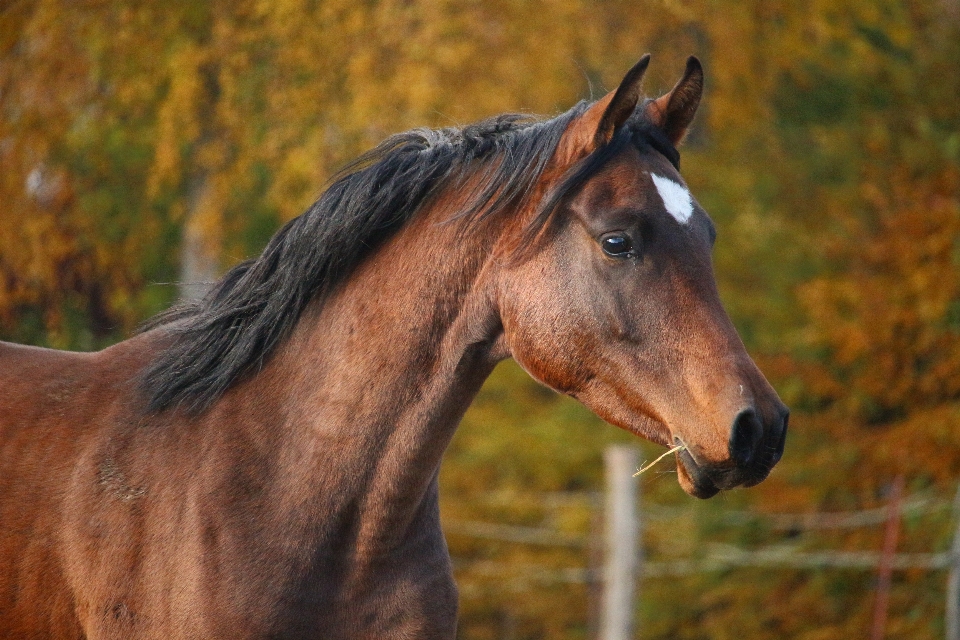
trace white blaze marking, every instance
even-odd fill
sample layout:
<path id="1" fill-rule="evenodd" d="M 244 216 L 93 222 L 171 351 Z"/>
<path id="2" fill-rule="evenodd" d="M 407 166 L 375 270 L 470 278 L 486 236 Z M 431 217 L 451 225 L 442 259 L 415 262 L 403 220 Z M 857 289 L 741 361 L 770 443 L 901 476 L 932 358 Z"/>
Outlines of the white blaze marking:
<path id="1" fill-rule="evenodd" d="M 692 198 L 688 190 L 681 185 L 669 179 L 650 173 L 654 183 L 667 211 L 681 224 L 686 224 L 693 212 Z"/>

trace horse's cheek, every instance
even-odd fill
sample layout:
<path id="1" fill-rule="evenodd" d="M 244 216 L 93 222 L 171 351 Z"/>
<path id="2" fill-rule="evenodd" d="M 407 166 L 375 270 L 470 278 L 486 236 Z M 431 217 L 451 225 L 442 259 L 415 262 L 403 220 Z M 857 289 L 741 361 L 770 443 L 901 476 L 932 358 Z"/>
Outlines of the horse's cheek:
<path id="1" fill-rule="evenodd" d="M 578 338 L 577 332 L 573 331 L 569 319 L 549 313 L 548 308 L 531 306 L 526 309 L 527 318 L 519 318 L 515 315 L 503 322 L 512 358 L 536 380 L 560 393 L 569 394 L 574 393 L 591 377 L 585 354 L 590 347 L 585 341 Z"/>

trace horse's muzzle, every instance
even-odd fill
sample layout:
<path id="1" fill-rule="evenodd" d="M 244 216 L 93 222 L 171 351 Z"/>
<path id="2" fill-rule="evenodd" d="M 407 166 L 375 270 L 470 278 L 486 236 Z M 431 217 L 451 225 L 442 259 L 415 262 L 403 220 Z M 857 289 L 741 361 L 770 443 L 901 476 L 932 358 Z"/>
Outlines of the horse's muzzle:
<path id="1" fill-rule="evenodd" d="M 734 419 L 731 429 L 728 448 L 729 460 L 721 464 L 701 463 L 688 447 L 677 453 L 678 472 L 686 476 L 692 489 L 689 493 L 700 498 L 709 498 L 721 490 L 726 490 L 741 486 L 749 487 L 757 484 L 766 478 L 783 455 L 789 416 L 789 409 L 778 402 L 774 417 L 764 423 L 753 408 L 742 409 Z M 685 444 L 677 438 L 677 444 Z"/>

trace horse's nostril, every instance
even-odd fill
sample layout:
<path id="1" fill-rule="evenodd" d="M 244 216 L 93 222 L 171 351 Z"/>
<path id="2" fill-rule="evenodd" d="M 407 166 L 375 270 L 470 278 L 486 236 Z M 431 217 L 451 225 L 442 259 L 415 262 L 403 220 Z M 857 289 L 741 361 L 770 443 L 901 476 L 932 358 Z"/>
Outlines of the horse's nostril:
<path id="1" fill-rule="evenodd" d="M 729 443 L 729 454 L 736 464 L 740 466 L 749 465 L 753 458 L 762 435 L 762 425 L 753 409 L 745 409 L 738 414 L 733 423 Z"/>
<path id="2" fill-rule="evenodd" d="M 781 459 L 784 449 L 787 430 L 790 412 L 786 407 L 782 407 L 780 414 L 780 420 L 776 426 L 779 431 L 776 441 L 775 447 L 771 461 L 771 466 L 777 463 Z"/>

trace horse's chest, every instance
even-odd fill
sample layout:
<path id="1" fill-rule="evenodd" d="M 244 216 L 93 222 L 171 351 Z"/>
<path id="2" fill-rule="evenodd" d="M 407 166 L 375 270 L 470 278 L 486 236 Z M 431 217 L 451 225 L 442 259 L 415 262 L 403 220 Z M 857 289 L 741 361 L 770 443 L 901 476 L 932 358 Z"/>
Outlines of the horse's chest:
<path id="1" fill-rule="evenodd" d="M 310 632 L 329 639 L 394 638 L 452 639 L 455 635 L 457 611 L 457 592 L 452 576 L 448 554 L 445 547 L 422 549 L 411 548 L 371 560 L 349 556 L 349 551 L 319 563 L 299 581 L 290 584 L 288 592 L 279 604 L 283 612 L 281 628 L 276 632 L 293 637 L 311 637 Z"/>

